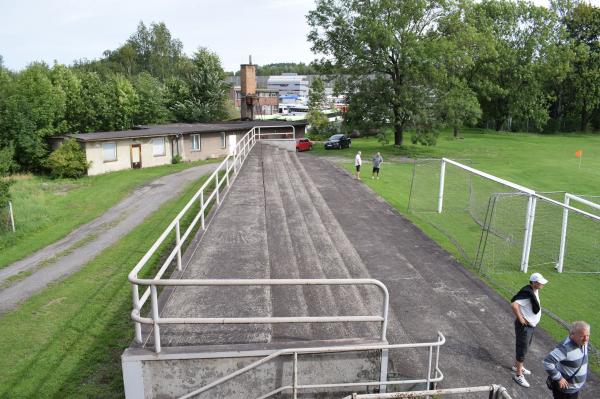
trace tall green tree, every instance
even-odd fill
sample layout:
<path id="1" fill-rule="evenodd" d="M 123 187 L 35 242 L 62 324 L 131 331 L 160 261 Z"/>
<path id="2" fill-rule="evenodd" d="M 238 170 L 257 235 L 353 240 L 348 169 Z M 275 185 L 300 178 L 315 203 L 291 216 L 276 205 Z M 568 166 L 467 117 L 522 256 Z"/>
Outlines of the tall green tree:
<path id="1" fill-rule="evenodd" d="M 326 105 L 325 86 L 323 81 L 317 77 L 312 83 L 310 88 L 309 97 L 307 119 L 308 122 L 315 133 L 319 134 L 325 130 L 328 124 L 328 117 L 323 113 L 323 109 Z"/>
<path id="2" fill-rule="evenodd" d="M 486 119 L 494 122 L 497 131 L 509 126 L 514 118 L 529 122 L 540 130 L 545 125 L 549 117 L 548 109 L 552 100 L 547 91 L 547 82 L 551 79 L 563 79 L 568 68 L 569 61 L 568 57 L 556 57 L 560 34 L 555 31 L 555 16 L 547 9 L 524 1 L 484 0 L 467 9 L 465 23 L 476 28 L 482 35 L 486 36 L 491 50 L 477 59 L 469 86 L 476 92 Z"/>
<path id="3" fill-rule="evenodd" d="M 228 86 L 225 82 L 225 73 L 222 68 L 218 55 L 204 48 L 200 48 L 194 55 L 186 69 L 186 73 L 183 79 L 177 79 L 170 82 L 171 89 L 178 91 L 172 104 L 171 109 L 178 120 L 189 122 L 209 122 L 223 120 L 228 116 L 226 105 Z"/>
<path id="4" fill-rule="evenodd" d="M 65 105 L 65 94 L 53 85 L 50 78 L 50 71 L 47 65 L 40 63 L 34 63 L 16 75 L 13 89 L 6 101 L 6 131 L 1 133 L 5 138 L 1 141 L 14 143 L 15 149 L 15 158 L 21 167 L 27 170 L 39 170 L 47 153 L 45 138 L 58 132 L 58 124 L 64 119 Z"/>
<path id="5" fill-rule="evenodd" d="M 50 71 L 50 77 L 53 85 L 56 89 L 61 91 L 65 100 L 65 109 L 62 120 L 57 124 L 57 131 L 60 133 L 72 133 L 82 131 L 79 121 L 79 113 L 84 106 L 81 94 L 81 80 L 73 70 L 61 64 L 55 64 Z"/>
<path id="6" fill-rule="evenodd" d="M 157 78 L 146 72 L 143 72 L 134 78 L 133 82 L 135 90 L 139 98 L 139 107 L 133 117 L 134 124 L 142 124 L 163 123 L 173 118 L 167 107 L 167 87 Z"/>
<path id="7" fill-rule="evenodd" d="M 306 16 L 311 29 L 309 36 L 313 52 L 324 55 L 319 63 L 326 73 L 346 73 L 343 84 L 351 100 L 354 95 L 361 95 L 372 87 L 384 96 L 377 106 L 387 105 L 391 123 L 394 129 L 394 141 L 396 145 L 402 145 L 404 129 L 410 125 L 425 124 L 424 109 L 433 106 L 430 101 L 432 91 L 444 75 L 443 48 L 445 39 L 437 29 L 439 22 L 457 11 L 457 5 L 454 1 L 430 0 L 317 0 L 315 9 Z M 366 102 L 361 104 L 368 107 Z"/>

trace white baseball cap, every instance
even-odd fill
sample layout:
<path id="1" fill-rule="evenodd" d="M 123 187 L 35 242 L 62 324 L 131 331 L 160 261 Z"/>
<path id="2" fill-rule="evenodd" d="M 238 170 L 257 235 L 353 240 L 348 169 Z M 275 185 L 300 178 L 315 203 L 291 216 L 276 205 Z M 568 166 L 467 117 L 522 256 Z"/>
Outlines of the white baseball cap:
<path id="1" fill-rule="evenodd" d="M 548 280 L 543 277 L 541 273 L 537 273 L 537 272 L 531 275 L 529 280 L 531 281 L 529 282 L 537 282 L 544 285 L 548 283 Z"/>

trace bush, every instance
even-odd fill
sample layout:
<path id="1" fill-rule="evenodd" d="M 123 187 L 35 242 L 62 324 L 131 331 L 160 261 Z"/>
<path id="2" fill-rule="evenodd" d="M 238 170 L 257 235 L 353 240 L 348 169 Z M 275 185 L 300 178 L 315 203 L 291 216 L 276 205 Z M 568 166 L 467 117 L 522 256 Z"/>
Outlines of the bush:
<path id="1" fill-rule="evenodd" d="M 85 175 L 90 164 L 90 163 L 86 161 L 85 154 L 79 144 L 74 139 L 68 139 L 61 144 L 56 150 L 52 152 L 44 164 L 50 171 L 51 176 L 55 178 L 78 178 Z"/>
<path id="2" fill-rule="evenodd" d="M 181 155 L 180 154 L 176 154 L 172 159 L 172 164 L 177 164 L 183 162 L 183 159 Z"/>
<path id="3" fill-rule="evenodd" d="M 8 205 L 9 200 L 11 199 L 9 189 L 13 181 L 10 180 L 5 178 L 0 178 L 0 210 Z"/>

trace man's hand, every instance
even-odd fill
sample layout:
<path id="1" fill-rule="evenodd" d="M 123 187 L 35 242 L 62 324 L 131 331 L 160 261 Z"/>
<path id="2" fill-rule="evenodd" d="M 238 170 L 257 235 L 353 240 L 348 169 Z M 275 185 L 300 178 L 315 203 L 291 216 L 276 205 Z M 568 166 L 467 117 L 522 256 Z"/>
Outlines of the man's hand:
<path id="1" fill-rule="evenodd" d="M 569 384 L 565 378 L 561 378 L 558 382 L 559 386 L 561 389 L 565 389 L 569 387 Z"/>

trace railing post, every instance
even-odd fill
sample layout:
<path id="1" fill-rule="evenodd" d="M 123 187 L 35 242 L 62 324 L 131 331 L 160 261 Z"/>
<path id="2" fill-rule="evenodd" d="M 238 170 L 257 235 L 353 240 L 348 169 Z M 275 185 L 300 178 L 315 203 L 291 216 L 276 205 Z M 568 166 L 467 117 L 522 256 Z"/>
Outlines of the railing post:
<path id="1" fill-rule="evenodd" d="M 298 356 L 297 352 L 294 352 L 293 371 L 293 399 L 297 399 L 297 394 L 298 388 L 297 390 L 298 380 Z"/>
<path id="2" fill-rule="evenodd" d="M 139 316 L 141 312 L 140 302 L 139 291 L 139 286 L 136 284 L 132 284 L 132 288 L 133 304 L 134 310 L 136 310 Z M 135 339 L 137 343 L 142 343 L 141 323 L 137 322 L 134 322 L 135 335 Z"/>
<path id="3" fill-rule="evenodd" d="M 157 290 L 156 285 L 151 285 L 151 296 L 152 316 L 154 324 L 154 338 L 155 352 L 160 354 L 161 350 L 160 334 L 159 315 L 158 307 Z"/>
<path id="4" fill-rule="evenodd" d="M 556 266 L 558 272 L 562 274 L 563 268 L 565 251 L 567 230 L 569 213 L 569 210 L 565 207 L 563 210 L 563 216 L 561 233 L 560 250 L 559 255 L 559 259 Z M 565 193 L 564 205 L 569 206 L 570 202 L 570 198 L 568 193 Z"/>
<path id="5" fill-rule="evenodd" d="M 181 242 L 180 225 L 180 221 L 178 218 L 176 225 L 176 236 L 177 256 L 177 267 L 178 271 L 182 271 L 181 247 Z"/>
<path id="6" fill-rule="evenodd" d="M 215 175 L 216 183 L 215 181 L 216 199 L 217 204 L 220 204 L 219 187 L 219 173 L 217 169 L 217 173 Z"/>
<path id="7" fill-rule="evenodd" d="M 445 176 L 446 162 L 442 159 L 441 165 L 440 176 L 439 188 L 438 199 L 438 213 L 442 213 L 443 205 L 444 192 Z"/>
<path id="8" fill-rule="evenodd" d="M 226 185 L 228 188 L 230 184 L 229 179 L 229 158 L 227 158 L 226 159 L 225 177 L 226 179 Z"/>
<path id="9" fill-rule="evenodd" d="M 388 366 L 389 350 L 387 349 L 382 349 L 381 351 L 380 374 L 380 383 L 383 383 L 387 382 Z M 381 384 L 379 387 L 380 393 L 385 393 L 386 391 L 387 385 L 385 384 Z"/>
<path id="10" fill-rule="evenodd" d="M 201 220 L 201 226 L 204 231 L 205 229 L 205 218 L 204 199 L 204 192 L 203 190 L 200 194 L 200 202 Z"/>
<path id="11" fill-rule="evenodd" d="M 429 346 L 428 356 L 428 360 L 427 379 L 427 383 L 426 390 L 430 390 L 431 389 L 430 385 L 431 381 L 431 372 L 432 360 L 433 350 L 433 346 Z"/>

